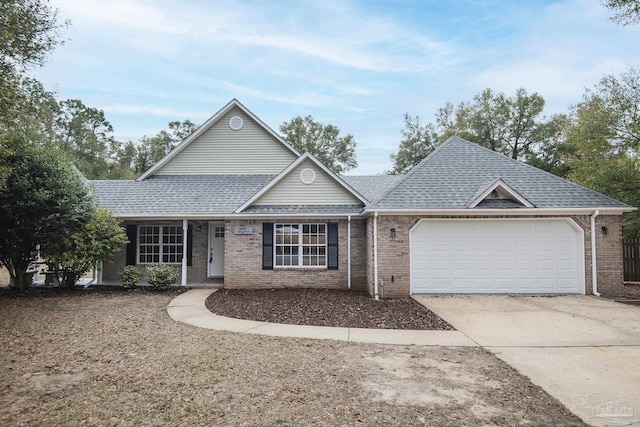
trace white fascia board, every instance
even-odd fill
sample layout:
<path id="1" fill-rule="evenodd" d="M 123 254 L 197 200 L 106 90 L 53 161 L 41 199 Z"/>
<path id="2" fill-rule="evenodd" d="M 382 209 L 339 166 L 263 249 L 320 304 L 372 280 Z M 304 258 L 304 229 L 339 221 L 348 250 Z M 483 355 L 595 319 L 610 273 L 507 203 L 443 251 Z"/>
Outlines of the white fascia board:
<path id="1" fill-rule="evenodd" d="M 235 102 L 235 105 L 239 108 L 255 121 L 281 143 L 293 153 L 297 156 L 300 156 L 301 154 L 298 150 L 285 140 L 282 136 L 277 133 L 252 112 L 236 99 L 235 98 L 230 102 Z"/>
<path id="2" fill-rule="evenodd" d="M 324 214 L 257 214 L 249 213 L 247 214 L 222 214 L 212 215 L 208 214 L 192 215 L 184 215 L 178 214 L 150 216 L 118 216 L 118 218 L 125 221 L 162 220 L 207 220 L 242 219 L 257 219 L 272 218 L 295 219 L 320 218 L 358 218 L 363 215 L 359 213 Z"/>
<path id="3" fill-rule="evenodd" d="M 237 107 L 254 120 L 265 130 L 296 155 L 301 155 L 298 151 L 256 116 L 236 99 L 234 98 L 206 121 L 172 150 L 138 178 L 135 181 L 141 181 L 152 175 L 162 167 L 196 139 L 210 128 L 216 123 L 228 112 L 233 108 Z"/>
<path id="4" fill-rule="evenodd" d="M 240 213 L 263 195 L 272 188 L 286 176 L 305 159 L 308 158 L 307 153 L 299 157 L 295 160 L 275 177 L 273 180 L 268 183 L 261 189 L 251 197 L 243 204 L 233 212 L 237 214 Z"/>
<path id="5" fill-rule="evenodd" d="M 313 163 L 324 171 L 337 182 L 365 205 L 367 204 L 367 200 L 361 195 L 347 184 L 337 175 L 325 166 L 310 153 L 306 152 L 295 160 L 286 168 L 264 187 L 250 198 L 242 205 L 233 212 L 236 213 L 240 213 L 256 201 L 296 168 L 298 166 L 307 159 L 311 160 Z"/>
<path id="6" fill-rule="evenodd" d="M 489 187 L 468 205 L 469 208 L 474 208 L 488 196 L 494 189 L 500 188 L 507 192 L 510 196 L 516 200 L 524 206 L 528 208 L 534 208 L 535 206 L 531 203 L 523 196 L 499 178 Z"/>
<path id="7" fill-rule="evenodd" d="M 308 158 L 311 160 L 319 167 L 330 176 L 344 188 L 359 200 L 365 205 L 368 203 L 368 200 L 348 184 L 339 176 L 327 167 L 322 163 L 314 156 L 310 153 L 307 152 Z"/>
<path id="8" fill-rule="evenodd" d="M 530 215 L 591 215 L 595 210 L 599 210 L 603 214 L 619 215 L 625 213 L 634 211 L 638 208 L 628 207 L 595 207 L 591 208 L 525 208 L 503 209 L 435 209 L 365 209 L 362 214 L 372 214 L 376 212 L 380 215 L 435 215 L 468 216 L 507 216 Z"/>

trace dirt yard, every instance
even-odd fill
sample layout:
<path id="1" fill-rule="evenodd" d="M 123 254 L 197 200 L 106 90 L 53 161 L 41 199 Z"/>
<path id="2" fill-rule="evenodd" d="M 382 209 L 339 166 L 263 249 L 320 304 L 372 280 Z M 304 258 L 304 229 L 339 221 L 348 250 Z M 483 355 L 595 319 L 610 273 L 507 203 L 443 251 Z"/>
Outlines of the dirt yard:
<path id="1" fill-rule="evenodd" d="M 0 408 L 0 425 L 112 426 L 305 425 L 564 425 L 583 425 L 559 403 L 495 357 L 481 349 L 368 345 L 329 341 L 278 338 L 208 331 L 172 321 L 165 308 L 178 291 L 157 294 L 150 291 L 103 291 L 91 290 L 63 293 L 42 290 L 16 296 L 10 292 L 0 296 Z"/>
<path id="2" fill-rule="evenodd" d="M 375 301 L 368 293 L 343 290 L 294 289 L 252 290 L 223 290 L 216 292 L 207 298 L 206 305 L 209 310 L 218 315 L 250 320 L 290 324 L 358 328 L 432 330 L 454 330 L 451 326 L 435 314 L 411 298 L 400 298 Z"/>

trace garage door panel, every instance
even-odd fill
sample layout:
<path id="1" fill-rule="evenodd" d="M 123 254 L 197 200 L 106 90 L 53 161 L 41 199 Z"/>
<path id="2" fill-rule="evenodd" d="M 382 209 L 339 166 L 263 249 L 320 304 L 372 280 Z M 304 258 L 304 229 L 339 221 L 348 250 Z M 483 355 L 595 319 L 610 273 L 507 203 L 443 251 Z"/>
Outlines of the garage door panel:
<path id="1" fill-rule="evenodd" d="M 536 260 L 536 270 L 542 274 L 546 271 L 552 273 L 556 270 L 555 263 L 556 265 L 555 260 L 549 259 L 543 259 L 541 260 Z"/>
<path id="2" fill-rule="evenodd" d="M 584 254 L 582 233 L 565 219 L 551 220 L 528 219 L 524 220 L 424 220 L 411 231 L 411 284 L 413 293 L 584 293 Z"/>
<path id="3" fill-rule="evenodd" d="M 534 249 L 533 242 L 529 241 L 516 241 L 514 247 L 516 252 L 530 252 L 534 251 Z"/>

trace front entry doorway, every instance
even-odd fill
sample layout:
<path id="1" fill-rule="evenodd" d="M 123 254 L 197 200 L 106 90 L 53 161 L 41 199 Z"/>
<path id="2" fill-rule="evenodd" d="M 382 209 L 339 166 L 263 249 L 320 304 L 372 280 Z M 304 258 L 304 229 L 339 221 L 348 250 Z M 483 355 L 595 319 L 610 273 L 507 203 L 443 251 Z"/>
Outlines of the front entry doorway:
<path id="1" fill-rule="evenodd" d="M 215 278 L 222 278 L 224 275 L 224 263 L 225 241 L 225 226 L 224 222 L 209 222 L 209 237 L 208 266 L 208 277 Z"/>

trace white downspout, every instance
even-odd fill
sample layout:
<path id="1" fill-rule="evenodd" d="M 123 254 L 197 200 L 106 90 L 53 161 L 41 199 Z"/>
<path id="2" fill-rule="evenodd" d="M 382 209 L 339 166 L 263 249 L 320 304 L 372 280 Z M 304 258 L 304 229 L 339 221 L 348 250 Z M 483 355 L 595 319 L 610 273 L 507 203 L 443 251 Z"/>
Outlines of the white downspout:
<path id="1" fill-rule="evenodd" d="M 598 215 L 599 217 L 599 210 L 595 210 L 591 218 L 591 249 L 592 271 L 592 291 L 593 295 L 600 297 L 601 295 L 598 291 L 597 271 L 596 242 L 596 233 L 595 220 Z"/>
<path id="2" fill-rule="evenodd" d="M 348 225 L 347 230 L 348 234 L 347 239 L 347 248 L 348 252 L 347 257 L 347 264 L 348 284 L 348 288 L 350 291 L 351 287 L 351 217 L 349 214 L 348 219 Z"/>
<path id="3" fill-rule="evenodd" d="M 374 262 L 374 296 L 375 300 L 379 300 L 378 276 L 378 254 L 377 231 L 377 220 L 378 214 L 377 210 L 374 214 L 373 226 Z"/>
<path id="4" fill-rule="evenodd" d="M 187 250 L 188 244 L 187 240 L 188 236 L 188 220 L 183 218 L 183 226 L 182 224 L 183 232 L 183 254 L 181 268 L 181 285 L 186 287 L 187 283 Z"/>

